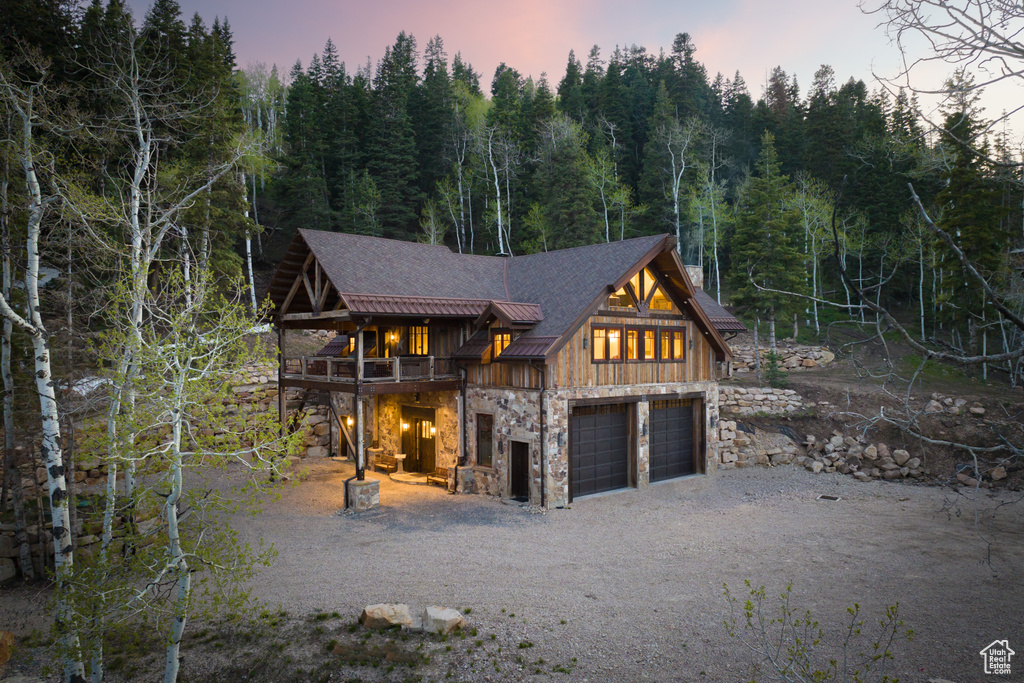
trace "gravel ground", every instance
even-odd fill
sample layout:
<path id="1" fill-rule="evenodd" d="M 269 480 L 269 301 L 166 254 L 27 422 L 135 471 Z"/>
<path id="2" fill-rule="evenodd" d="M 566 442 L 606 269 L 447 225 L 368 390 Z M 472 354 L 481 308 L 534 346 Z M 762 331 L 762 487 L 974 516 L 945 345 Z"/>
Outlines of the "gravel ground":
<path id="1" fill-rule="evenodd" d="M 595 681 L 733 681 L 747 673 L 747 655 L 722 627 L 729 610 L 722 594 L 723 582 L 742 595 L 744 579 L 767 585 L 771 596 L 792 582 L 794 606 L 808 610 L 838 639 L 846 608 L 857 602 L 870 623 L 894 602 L 915 639 L 895 644 L 896 671 L 903 682 L 939 677 L 961 682 L 983 679 L 980 649 L 995 639 L 1010 638 L 1011 646 L 1024 647 L 1024 510 L 1021 504 L 1003 507 L 975 527 L 972 504 L 948 490 L 886 482 L 861 483 L 839 475 L 814 475 L 798 467 L 738 470 L 579 500 L 568 509 L 540 513 L 479 496 L 453 496 L 433 487 L 398 485 L 383 477 L 380 510 L 353 516 L 334 514 L 343 504 L 341 481 L 353 473 L 350 465 L 328 461 L 311 465 L 309 477 L 255 519 L 240 519 L 237 526 L 246 537 L 272 539 L 281 554 L 257 587 L 261 597 L 294 613 L 333 612 L 355 616 L 367 604 L 386 602 L 471 607 L 470 625 L 533 641 L 530 655 L 554 662 L 578 661 L 571 679 Z M 841 496 L 839 501 L 816 500 L 819 493 Z M 1003 501 L 982 493 L 987 508 Z"/>
<path id="2" fill-rule="evenodd" d="M 744 598 L 744 580 L 766 585 L 772 598 L 791 582 L 793 607 L 810 611 L 826 630 L 826 640 L 840 642 L 846 608 L 857 602 L 870 625 L 893 603 L 915 638 L 894 643 L 895 675 L 909 683 L 940 677 L 959 683 L 984 680 L 980 650 L 993 640 L 1007 638 L 1018 652 L 1024 644 L 1024 503 L 1000 507 L 975 527 L 972 504 L 948 490 L 880 481 L 863 483 L 838 475 L 814 475 L 796 466 L 737 470 L 584 499 L 563 510 L 537 511 L 479 496 L 448 495 L 439 488 L 396 484 L 382 477 L 381 509 L 357 515 L 336 515 L 343 504 L 342 481 L 353 473 L 347 462 L 306 462 L 310 475 L 254 518 L 239 516 L 233 523 L 247 540 L 272 540 L 281 554 L 254 587 L 260 598 L 289 611 L 295 628 L 281 630 L 280 641 L 307 647 L 305 662 L 323 664 L 326 639 L 412 648 L 414 643 L 377 636 L 369 642 L 347 629 L 367 603 L 390 602 L 470 608 L 468 627 L 478 629 L 483 646 L 466 639 L 445 642 L 420 636 L 415 652 L 431 654 L 431 662 L 414 671 L 352 666 L 329 680 L 438 680 L 483 681 L 749 681 L 750 654 L 722 626 L 729 613 L 722 584 Z M 22 622 L 39 593 L 0 591 L 3 620 Z M 341 616 L 317 629 L 319 640 L 307 639 L 311 614 L 335 612 Z M 982 493 L 987 510 L 1012 500 Z M 839 496 L 839 501 L 816 500 L 821 493 Z M 193 666 L 205 658 L 201 651 L 192 651 Z"/>

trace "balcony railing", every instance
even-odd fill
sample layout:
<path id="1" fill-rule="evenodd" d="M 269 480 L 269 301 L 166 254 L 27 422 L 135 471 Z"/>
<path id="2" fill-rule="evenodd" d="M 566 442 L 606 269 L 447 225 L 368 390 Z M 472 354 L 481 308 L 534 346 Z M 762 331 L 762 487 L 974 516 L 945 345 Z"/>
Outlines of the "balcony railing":
<path id="1" fill-rule="evenodd" d="M 381 382 L 417 381 L 456 378 L 458 374 L 452 360 L 431 356 L 411 356 L 407 357 L 379 358 L 363 359 L 363 382 Z M 325 356 L 303 356 L 285 360 L 284 375 L 290 379 L 303 379 L 354 384 L 356 375 L 356 359 Z"/>

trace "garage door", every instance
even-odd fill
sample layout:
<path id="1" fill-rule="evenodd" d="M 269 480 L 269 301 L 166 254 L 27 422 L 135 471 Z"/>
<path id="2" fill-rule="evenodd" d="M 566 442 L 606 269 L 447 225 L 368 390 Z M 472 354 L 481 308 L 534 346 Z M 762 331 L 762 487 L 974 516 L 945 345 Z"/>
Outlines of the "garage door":
<path id="1" fill-rule="evenodd" d="M 694 473 L 693 439 L 693 409 L 692 400 L 668 400 L 666 401 L 652 401 L 650 405 L 650 440 L 649 453 L 650 481 L 660 481 Z"/>
<path id="2" fill-rule="evenodd" d="M 628 485 L 629 433 L 627 408 L 625 404 L 586 406 L 574 408 L 570 422 L 572 448 L 571 453 L 572 495 L 574 499 L 581 496 L 623 488 Z"/>

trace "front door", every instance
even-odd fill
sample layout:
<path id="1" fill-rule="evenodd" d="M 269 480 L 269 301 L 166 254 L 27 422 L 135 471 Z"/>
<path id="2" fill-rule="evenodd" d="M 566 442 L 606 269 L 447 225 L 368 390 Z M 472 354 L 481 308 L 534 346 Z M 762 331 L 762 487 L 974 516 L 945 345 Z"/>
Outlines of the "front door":
<path id="1" fill-rule="evenodd" d="M 433 474 L 436 464 L 436 452 L 435 448 L 436 436 L 435 409 L 402 406 L 402 448 L 406 456 L 404 467 L 405 471 Z"/>
<path id="2" fill-rule="evenodd" d="M 518 501 L 529 501 L 529 445 L 523 442 L 511 441 L 510 486 L 511 497 Z"/>

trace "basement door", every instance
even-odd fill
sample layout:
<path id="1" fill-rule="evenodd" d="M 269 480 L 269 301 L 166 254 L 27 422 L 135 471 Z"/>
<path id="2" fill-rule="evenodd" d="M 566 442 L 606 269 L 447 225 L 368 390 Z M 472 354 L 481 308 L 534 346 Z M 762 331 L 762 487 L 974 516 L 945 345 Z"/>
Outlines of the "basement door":
<path id="1" fill-rule="evenodd" d="M 406 471 L 430 474 L 434 472 L 436 460 L 436 432 L 435 409 L 402 406 L 402 447 L 406 457 L 404 467 Z"/>
<path id="2" fill-rule="evenodd" d="M 628 487 L 629 463 L 629 423 L 626 403 L 591 406 L 581 406 L 574 408 L 570 419 L 571 459 L 571 499 L 591 494 Z"/>
<path id="3" fill-rule="evenodd" d="M 529 483 L 530 477 L 529 444 L 524 442 L 512 441 L 511 446 L 510 479 L 510 494 L 515 501 L 525 502 L 529 501 Z"/>
<path id="4" fill-rule="evenodd" d="M 677 400 L 651 401 L 649 415 L 649 470 L 651 482 L 662 481 L 695 473 L 694 460 L 694 401 L 687 399 Z"/>

